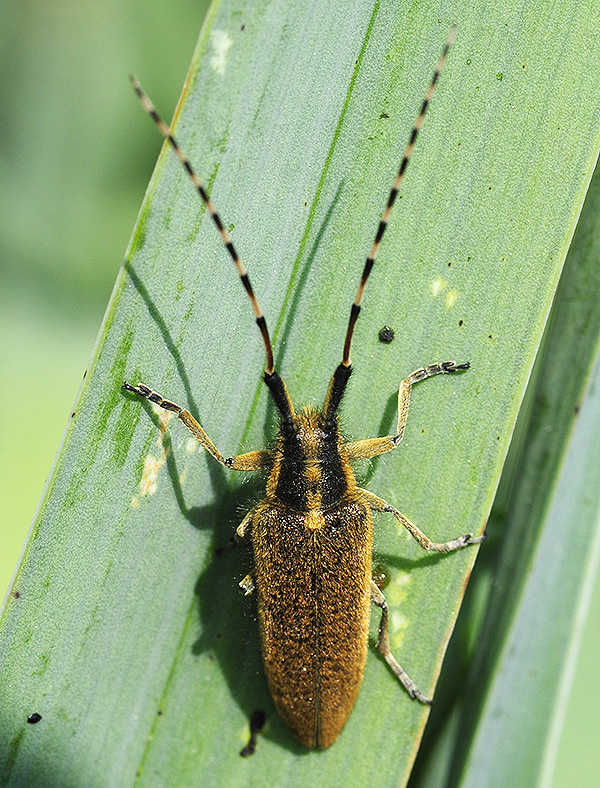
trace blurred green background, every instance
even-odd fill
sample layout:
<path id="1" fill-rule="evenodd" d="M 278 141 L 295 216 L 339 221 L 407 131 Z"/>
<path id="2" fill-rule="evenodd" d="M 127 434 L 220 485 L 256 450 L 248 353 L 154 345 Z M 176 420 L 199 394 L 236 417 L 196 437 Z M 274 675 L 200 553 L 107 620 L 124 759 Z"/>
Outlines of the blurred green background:
<path id="1" fill-rule="evenodd" d="M 0 127 L 3 131 L 0 152 L 0 365 L 5 420 L 0 435 L 0 593 L 7 588 L 80 383 L 160 145 L 158 134 L 136 103 L 126 76 L 135 72 L 165 116 L 170 117 L 182 86 L 208 2 L 204 0 L 140 0 L 34 3 L 4 0 L 0 7 Z M 590 764 L 596 759 L 597 700 L 588 688 L 594 686 L 600 653 L 600 586 L 597 582 L 584 636 L 559 753 L 553 788 L 598 786 Z"/>
<path id="2" fill-rule="evenodd" d="M 0 124 L 2 139 L 0 150 L 0 364 L 3 391 L 9 400 L 6 422 L 0 433 L 0 586 L 4 595 L 85 369 L 160 146 L 160 137 L 139 106 L 126 77 L 135 71 L 166 115 L 172 112 L 185 76 L 209 0 L 102 0 L 98 2 L 23 2 L 4 0 L 0 6 Z"/>

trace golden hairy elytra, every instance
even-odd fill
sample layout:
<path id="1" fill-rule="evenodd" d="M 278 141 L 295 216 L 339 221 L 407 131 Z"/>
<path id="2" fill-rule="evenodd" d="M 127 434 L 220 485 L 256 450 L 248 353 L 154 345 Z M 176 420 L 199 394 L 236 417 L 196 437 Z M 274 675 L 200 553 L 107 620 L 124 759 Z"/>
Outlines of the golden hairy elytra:
<path id="1" fill-rule="evenodd" d="M 131 81 L 143 105 L 179 157 L 221 235 L 249 296 L 265 346 L 266 364 L 264 379 L 279 413 L 280 425 L 274 448 L 225 458 L 189 411 L 168 400 L 141 382 L 137 387 L 124 382 L 124 388 L 175 414 L 217 462 L 235 471 L 269 470 L 264 499 L 249 511 L 237 529 L 236 539 L 251 542 L 255 569 L 239 583 L 246 594 L 257 593 L 262 656 L 269 687 L 277 709 L 288 728 L 307 748 L 326 748 L 334 742 L 349 717 L 359 691 L 367 653 L 370 604 L 382 609 L 377 647 L 412 698 L 431 703 L 391 654 L 388 633 L 388 609 L 384 595 L 372 579 L 373 512 L 390 512 L 425 550 L 445 553 L 483 541 L 484 536 L 465 535 L 442 543 L 434 543 L 397 509 L 373 493 L 358 486 L 352 467 L 353 460 L 372 458 L 396 448 L 403 437 L 412 385 L 426 378 L 468 369 L 469 364 L 448 361 L 418 369 L 399 383 L 396 434 L 347 443 L 341 435 L 337 414 L 351 373 L 350 354 L 354 327 L 360 311 L 365 288 L 430 100 L 454 36 L 453 26 L 424 98 L 368 256 L 351 312 L 340 363 L 332 375 L 322 408 L 295 409 L 283 379 L 274 368 L 270 334 L 246 272 L 220 218 L 189 161 L 135 79 Z"/>

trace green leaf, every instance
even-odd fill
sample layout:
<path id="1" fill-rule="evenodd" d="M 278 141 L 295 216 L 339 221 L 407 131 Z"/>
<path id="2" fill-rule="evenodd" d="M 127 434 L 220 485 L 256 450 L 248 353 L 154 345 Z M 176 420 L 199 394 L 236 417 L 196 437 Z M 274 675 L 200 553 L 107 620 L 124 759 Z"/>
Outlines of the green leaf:
<path id="1" fill-rule="evenodd" d="M 477 11 L 439 17 L 431 3 L 412 11 L 370 2 L 244 4 L 226 0 L 211 7 L 176 117 L 175 133 L 196 167 L 245 261 L 274 338 L 277 365 L 297 403 L 320 402 L 341 352 L 348 312 L 395 170 L 450 24 L 458 17 L 459 33 L 438 87 L 369 286 L 355 336 L 353 376 L 343 409 L 343 429 L 354 439 L 392 431 L 398 382 L 415 368 L 442 359 L 471 360 L 470 373 L 423 382 L 415 391 L 401 451 L 361 469 L 370 489 L 393 503 L 437 541 L 480 530 L 487 517 L 518 410 L 598 148 L 600 51 L 588 9 L 506 5 L 480 18 Z M 224 454 L 261 447 L 272 438 L 276 419 L 260 378 L 264 354 L 252 313 L 218 236 L 171 151 L 165 150 L 159 161 L 85 381 L 0 624 L 0 692 L 3 699 L 0 777 L 4 785 L 75 785 L 294 784 L 363 785 L 375 775 L 382 786 L 405 782 L 428 711 L 410 700 L 375 653 L 370 655 L 357 705 L 339 740 L 326 752 L 306 752 L 292 740 L 274 711 L 262 672 L 254 608 L 235 588 L 249 567 L 246 555 L 214 556 L 260 493 L 260 484 L 233 477 L 191 446 L 187 432 L 120 390 L 123 379 L 146 383 L 192 411 Z M 426 556 L 385 517 L 376 522 L 376 552 L 391 571 L 392 644 L 399 660 L 425 692 L 432 693 L 475 550 L 443 557 Z M 239 758 L 253 710 L 265 709 L 268 720 L 252 759 Z M 392 345 L 378 343 L 378 330 L 386 323 L 397 331 Z M 37 726 L 25 723 L 32 711 L 43 715 Z"/>
<path id="2" fill-rule="evenodd" d="M 477 622 L 472 610 L 487 596 L 483 623 L 474 639 L 472 667 L 454 665 L 465 677 L 463 690 L 454 693 L 454 709 L 443 709 L 450 728 L 442 733 L 444 720 L 436 708 L 428 731 L 429 747 L 424 749 L 410 787 L 442 785 L 550 785 L 575 659 L 600 554 L 600 420 L 599 416 L 600 348 L 600 272 L 597 263 L 600 246 L 600 174 L 597 170 L 567 259 L 540 354 L 534 368 L 488 528 L 490 536 L 484 560 L 478 565 L 464 606 L 472 611 L 457 628 Z M 435 739 L 445 740 L 448 752 L 433 765 L 428 755 L 435 747 Z M 573 764 L 571 779 L 579 781 L 578 764 Z M 451 687 L 444 687 L 443 695 L 451 695 Z"/>
<path id="3" fill-rule="evenodd" d="M 487 625 L 495 637 L 485 637 L 493 664 L 491 680 L 463 778 L 461 785 L 501 784 L 492 774 L 501 762 L 506 784 L 548 784 L 554 767 L 558 734 L 563 723 L 565 695 L 571 679 L 567 660 L 574 660 L 579 643 L 581 622 L 587 608 L 600 553 L 600 311 L 600 273 L 598 269 L 600 188 L 600 174 L 597 170 L 562 277 L 543 350 L 534 369 L 532 415 L 505 517 L 506 539 L 496 572 L 496 599 L 490 603 Z M 528 747 L 515 746 L 514 730 L 520 730 Z M 485 671 L 489 668 L 487 655 L 477 667 Z"/>

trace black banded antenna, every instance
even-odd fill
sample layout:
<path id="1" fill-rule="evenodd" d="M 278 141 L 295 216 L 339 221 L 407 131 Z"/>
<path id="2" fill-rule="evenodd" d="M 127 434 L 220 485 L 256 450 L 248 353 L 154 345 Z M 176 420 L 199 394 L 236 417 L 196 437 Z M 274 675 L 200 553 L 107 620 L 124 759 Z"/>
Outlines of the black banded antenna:
<path id="1" fill-rule="evenodd" d="M 171 145 L 189 176 L 204 205 L 207 209 L 223 240 L 229 254 L 235 265 L 243 285 L 247 293 L 256 317 L 256 322 L 260 330 L 265 347 L 266 357 L 266 375 L 273 375 L 274 371 L 273 352 L 270 338 L 266 323 L 250 282 L 247 272 L 236 251 L 229 234 L 225 228 L 202 183 L 193 168 L 189 160 L 177 142 L 166 123 L 162 119 L 134 76 L 130 76 L 131 83 L 142 105 L 147 113 L 152 119 L 164 137 Z"/>
<path id="2" fill-rule="evenodd" d="M 361 279 L 352 307 L 344 345 L 342 363 L 344 367 L 350 367 L 350 352 L 354 329 L 360 310 L 366 284 L 372 269 L 384 234 L 388 224 L 392 208 L 403 179 L 408 164 L 412 155 L 417 137 L 422 125 L 426 112 L 456 33 L 456 24 L 454 23 L 450 29 L 447 39 L 427 90 L 419 113 L 413 126 L 408 144 L 404 153 L 397 176 L 391 189 L 385 209 L 382 215 L 370 253 L 366 260 Z"/>

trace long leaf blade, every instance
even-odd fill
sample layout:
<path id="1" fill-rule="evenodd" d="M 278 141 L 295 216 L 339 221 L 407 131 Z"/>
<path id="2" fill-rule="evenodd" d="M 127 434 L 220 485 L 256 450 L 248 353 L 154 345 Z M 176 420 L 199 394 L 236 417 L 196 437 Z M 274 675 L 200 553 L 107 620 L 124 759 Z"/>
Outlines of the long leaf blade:
<path id="1" fill-rule="evenodd" d="M 363 784 L 377 770 L 383 784 L 399 784 L 413 757 L 427 711 L 408 700 L 379 660 L 370 658 L 360 699 L 342 737 L 327 753 L 303 753 L 276 718 L 262 677 L 253 614 L 236 596 L 235 581 L 244 574 L 235 555 L 215 561 L 214 547 L 228 540 L 246 491 L 188 448 L 187 437 L 120 392 L 121 379 L 143 380 L 190 408 L 223 451 L 262 445 L 274 418 L 259 381 L 263 350 L 219 240 L 172 156 L 160 158 L 76 413 L 42 505 L 2 626 L 1 657 L 6 739 L 0 768 L 8 786 L 34 780 L 43 768 L 47 784 L 180 785 L 201 777 L 205 786 L 237 781 Z M 593 40 L 585 54 L 580 47 L 589 18 L 575 7 L 567 26 L 528 15 L 526 32 L 507 38 L 499 21 L 466 19 L 431 112 L 357 329 L 354 378 L 343 419 L 356 438 L 391 430 L 395 385 L 412 367 L 453 356 L 473 363 L 470 374 L 425 385 L 416 393 L 405 441 L 402 490 L 398 488 L 398 457 L 364 470 L 373 489 L 399 506 L 436 539 L 480 529 L 489 508 L 522 393 L 597 149 L 599 111 L 573 89 L 573 77 L 599 53 Z M 336 363 L 353 292 L 398 156 L 452 18 L 439 21 L 425 5 L 416 16 L 374 3 L 305 4 L 224 2 L 214 6 L 203 31 L 177 119 L 176 133 L 198 166 L 246 262 L 277 342 L 277 362 L 297 402 L 320 400 Z M 380 524 L 377 547 L 392 569 L 393 641 L 402 662 L 426 691 L 432 689 L 473 554 L 426 559 L 393 528 Z M 258 754 L 248 762 L 239 758 L 250 714 L 261 706 L 270 717 Z M 399 329 L 399 341 L 385 348 L 376 335 L 384 321 Z M 537 27 L 543 20 L 553 34 L 551 54 Z M 588 93 L 597 92 L 600 70 L 589 69 Z M 44 721 L 29 728 L 23 720 L 36 708 Z M 516 4 L 501 12 L 516 25 L 521 10 Z M 557 142 L 555 126 L 568 123 L 570 136 Z M 554 173 L 557 161 L 570 168 L 559 185 Z M 520 179 L 524 166 L 536 175 L 527 189 Z M 483 82 L 487 101 L 476 101 Z M 527 142 L 535 129 L 539 148 Z"/>

